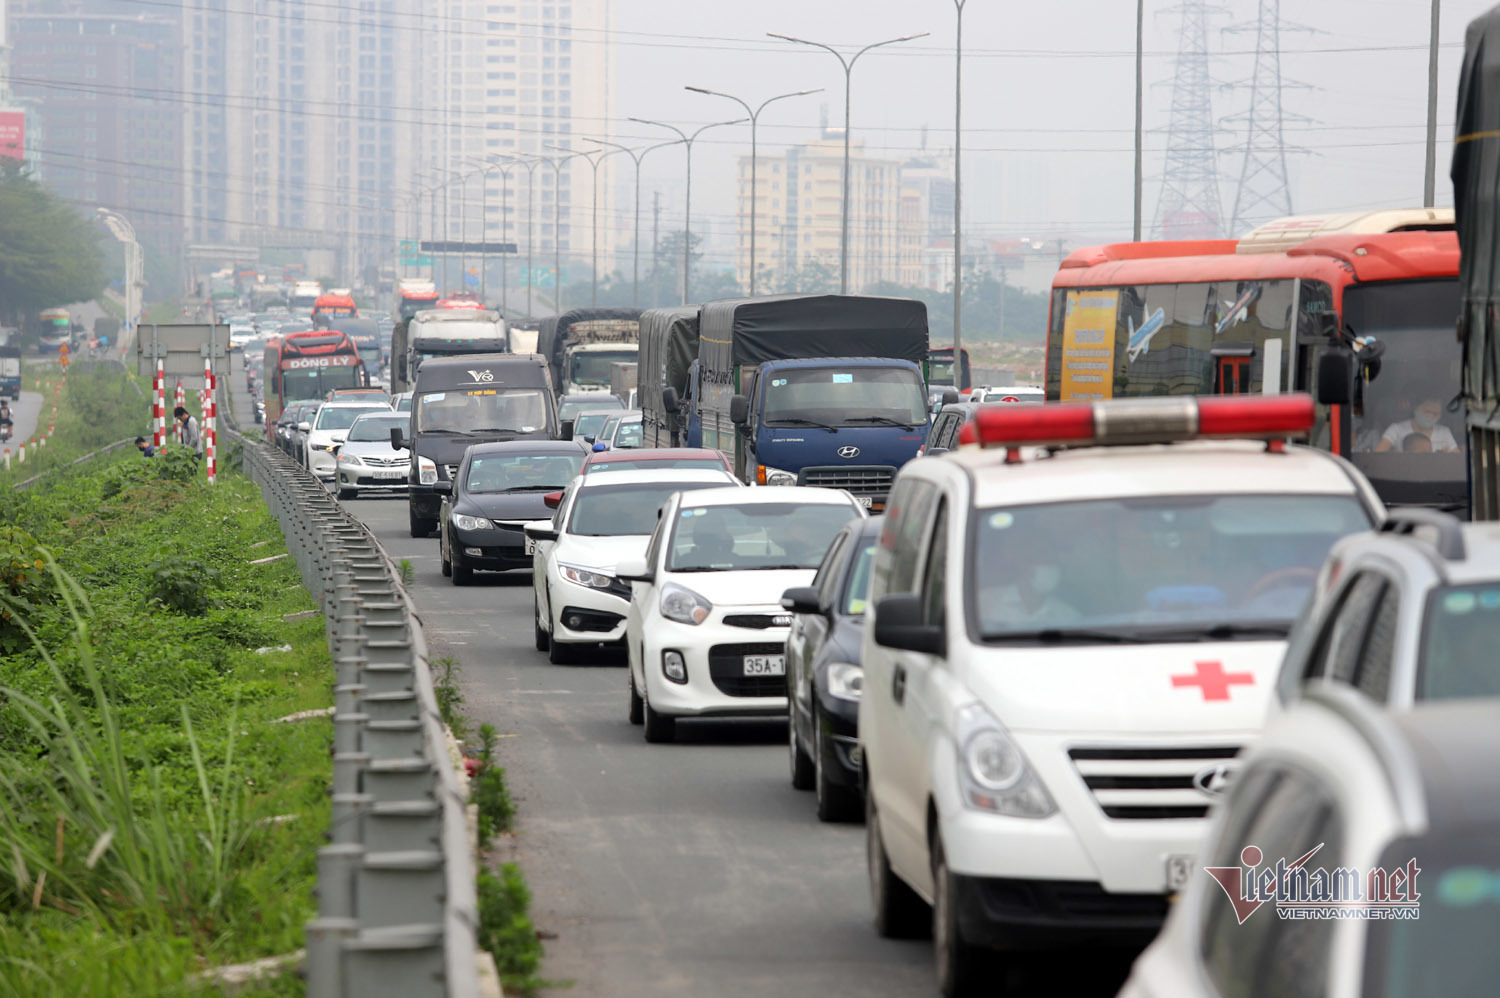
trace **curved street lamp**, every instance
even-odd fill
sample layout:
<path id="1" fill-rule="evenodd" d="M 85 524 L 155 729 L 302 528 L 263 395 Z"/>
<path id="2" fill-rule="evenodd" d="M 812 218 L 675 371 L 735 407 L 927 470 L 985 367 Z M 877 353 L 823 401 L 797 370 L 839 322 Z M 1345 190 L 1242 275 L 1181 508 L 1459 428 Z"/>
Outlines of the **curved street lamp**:
<path id="1" fill-rule="evenodd" d="M 632 306 L 639 306 L 639 266 L 640 244 L 640 167 L 645 155 L 654 150 L 681 143 L 675 140 L 646 147 L 642 149 L 633 149 L 624 145 L 604 140 L 585 137 L 584 141 L 611 148 L 626 153 L 634 162 L 634 213 L 633 286 Z"/>
<path id="2" fill-rule="evenodd" d="M 843 172 L 840 253 L 840 276 L 841 294 L 848 294 L 848 248 L 850 179 L 851 84 L 853 67 L 860 57 L 876 48 L 909 41 L 928 36 L 928 32 L 912 34 L 869 44 L 855 52 L 852 56 L 846 58 L 840 51 L 829 45 L 792 36 L 768 32 L 768 36 L 795 43 L 820 48 L 829 52 L 838 59 L 846 77 Z"/>
<path id="3" fill-rule="evenodd" d="M 752 168 L 750 198 L 750 270 L 749 295 L 753 298 L 756 294 L 757 277 L 756 246 L 758 185 L 757 170 L 757 130 L 759 114 L 770 104 L 785 99 L 822 92 L 823 88 L 808 89 L 774 96 L 763 101 L 757 108 L 752 108 L 745 100 L 730 94 L 701 87 L 685 86 L 686 90 L 702 94 L 722 97 L 736 102 L 746 109 L 751 125 L 752 149 Z"/>

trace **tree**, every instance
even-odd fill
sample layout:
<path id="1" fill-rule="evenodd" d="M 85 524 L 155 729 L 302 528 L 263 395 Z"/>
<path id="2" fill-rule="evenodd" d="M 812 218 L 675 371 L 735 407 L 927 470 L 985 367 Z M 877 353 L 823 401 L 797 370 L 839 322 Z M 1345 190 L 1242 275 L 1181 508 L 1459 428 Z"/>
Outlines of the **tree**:
<path id="1" fill-rule="evenodd" d="M 100 294 L 107 284 L 99 233 L 76 208 L 60 200 L 17 165 L 0 166 L 0 316 L 17 325 L 23 316 L 48 308 L 89 300 Z"/>

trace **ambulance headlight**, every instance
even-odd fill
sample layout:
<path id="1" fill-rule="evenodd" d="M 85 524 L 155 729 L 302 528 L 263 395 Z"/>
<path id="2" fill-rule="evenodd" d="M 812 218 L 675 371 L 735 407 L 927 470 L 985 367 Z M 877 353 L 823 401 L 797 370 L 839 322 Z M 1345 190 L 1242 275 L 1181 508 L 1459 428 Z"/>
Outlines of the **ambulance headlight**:
<path id="1" fill-rule="evenodd" d="M 958 767 L 961 795 L 966 807 L 1020 818 L 1043 818 L 1057 810 L 1054 803 L 1034 773 L 1021 750 L 994 716 L 980 704 L 973 704 L 957 713 L 955 730 L 959 754 Z"/>

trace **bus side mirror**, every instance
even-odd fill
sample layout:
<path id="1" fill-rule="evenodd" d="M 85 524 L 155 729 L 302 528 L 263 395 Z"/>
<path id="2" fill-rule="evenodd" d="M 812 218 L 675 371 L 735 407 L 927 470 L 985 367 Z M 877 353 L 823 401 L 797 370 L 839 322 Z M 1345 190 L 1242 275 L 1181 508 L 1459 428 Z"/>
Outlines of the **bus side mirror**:
<path id="1" fill-rule="evenodd" d="M 679 412 L 681 408 L 681 402 L 679 394 L 675 388 L 669 387 L 662 390 L 662 400 L 664 412 L 675 414 Z"/>
<path id="2" fill-rule="evenodd" d="M 1352 400 L 1352 393 L 1355 370 L 1355 360 L 1353 352 L 1343 347 L 1333 347 L 1323 352 L 1318 361 L 1316 386 L 1316 400 L 1323 405 L 1348 405 Z"/>

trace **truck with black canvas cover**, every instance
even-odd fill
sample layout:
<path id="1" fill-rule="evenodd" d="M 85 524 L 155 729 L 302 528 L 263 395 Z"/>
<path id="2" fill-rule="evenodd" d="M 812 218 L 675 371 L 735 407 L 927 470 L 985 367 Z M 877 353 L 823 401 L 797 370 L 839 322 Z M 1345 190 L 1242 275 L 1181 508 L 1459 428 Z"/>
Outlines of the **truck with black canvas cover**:
<path id="1" fill-rule="evenodd" d="M 701 446 L 701 422 L 691 420 L 696 394 L 693 390 L 699 345 L 699 305 L 650 309 L 641 315 L 638 372 L 638 407 L 642 410 L 643 448 Z M 689 424 L 696 426 L 698 433 L 689 436 Z"/>
<path id="2" fill-rule="evenodd" d="M 392 447 L 397 450 L 410 448 L 409 505 L 410 533 L 421 538 L 436 529 L 443 496 L 451 493 L 453 475 L 468 447 L 478 443 L 532 438 L 557 440 L 563 436 L 556 415 L 556 401 L 547 367 L 539 356 L 492 353 L 432 359 L 423 364 L 417 376 L 408 431 L 392 430 Z"/>
<path id="3" fill-rule="evenodd" d="M 640 309 L 631 307 L 592 307 L 573 310 L 541 319 L 536 352 L 546 358 L 551 368 L 555 384 L 561 394 L 609 391 L 612 364 L 622 362 L 636 362 L 638 353 Z"/>
<path id="4" fill-rule="evenodd" d="M 830 295 L 797 295 L 709 302 L 701 307 L 699 331 L 697 420 L 701 423 L 702 446 L 717 448 L 731 458 L 739 478 L 751 485 L 806 485 L 847 489 L 866 507 L 880 511 L 898 468 L 916 455 L 927 430 L 928 323 L 925 304 L 910 299 Z"/>

